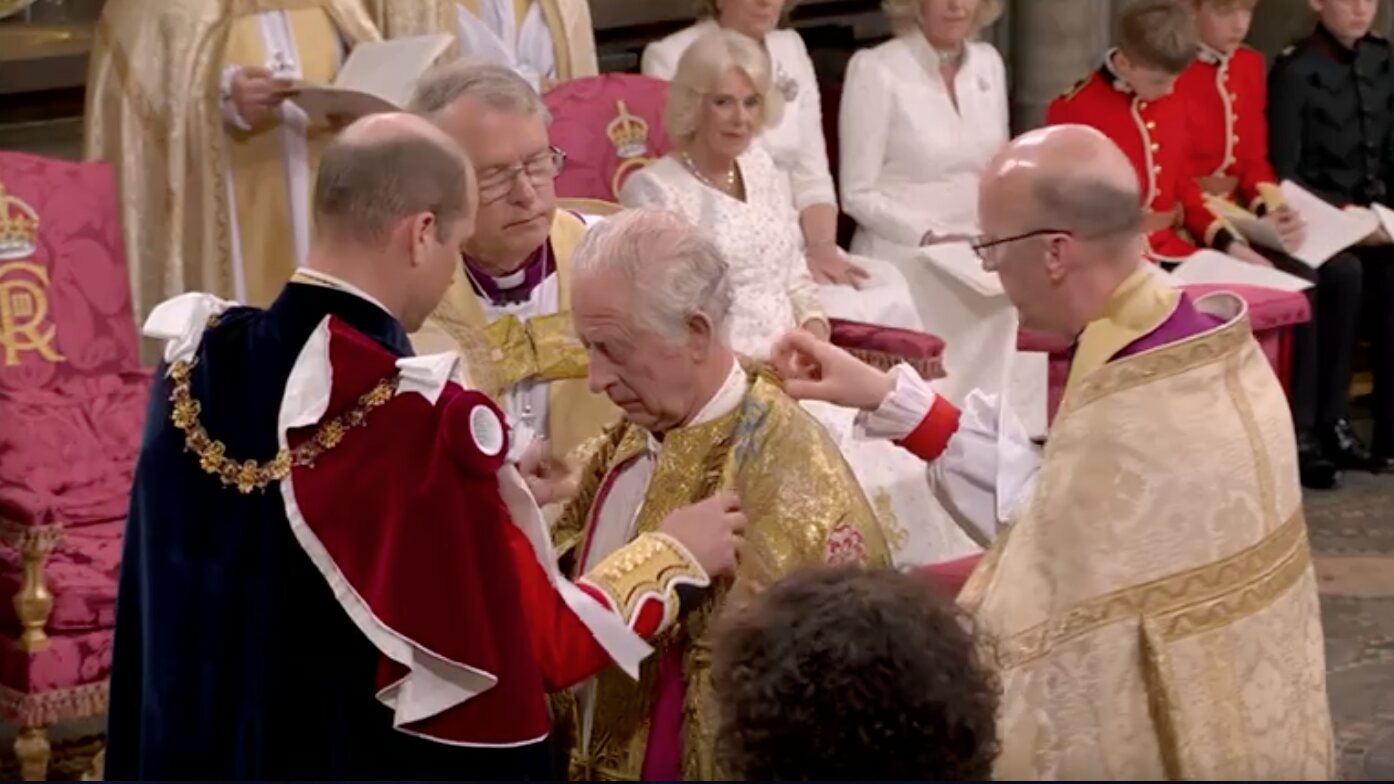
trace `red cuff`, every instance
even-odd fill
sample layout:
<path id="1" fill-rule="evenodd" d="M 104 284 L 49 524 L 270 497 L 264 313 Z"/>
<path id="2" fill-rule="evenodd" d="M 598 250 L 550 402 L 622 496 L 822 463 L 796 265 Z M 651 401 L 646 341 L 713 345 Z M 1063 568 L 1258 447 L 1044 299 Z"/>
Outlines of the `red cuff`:
<path id="1" fill-rule="evenodd" d="M 937 459 L 943 452 L 958 428 L 960 419 L 960 411 L 944 397 L 938 396 L 923 419 L 910 434 L 896 443 L 927 462 Z"/>
<path id="2" fill-rule="evenodd" d="M 665 608 L 662 602 L 652 597 L 647 597 L 641 601 L 630 623 L 631 630 L 645 640 L 650 640 L 658 630 L 665 616 Z M 614 608 L 606 595 L 598 588 L 584 581 L 578 581 L 575 585 L 607 609 L 613 612 Z"/>

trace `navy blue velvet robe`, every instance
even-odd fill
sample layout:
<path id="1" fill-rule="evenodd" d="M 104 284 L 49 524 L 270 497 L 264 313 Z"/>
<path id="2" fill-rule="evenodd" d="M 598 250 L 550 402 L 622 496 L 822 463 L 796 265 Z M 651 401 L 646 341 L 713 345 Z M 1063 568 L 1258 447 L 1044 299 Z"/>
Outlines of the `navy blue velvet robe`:
<path id="1" fill-rule="evenodd" d="M 548 741 L 507 749 L 454 748 L 393 730 L 392 713 L 373 696 L 378 653 L 352 623 L 290 531 L 278 486 L 244 495 L 202 471 L 170 419 L 169 382 L 161 377 L 154 387 L 134 485 L 119 586 L 106 767 L 108 779 L 496 779 L 551 778 L 553 761 Z M 323 287 L 291 283 L 268 310 L 235 309 L 205 333 L 193 374 L 192 394 L 202 405 L 201 420 L 212 438 L 226 443 L 229 457 L 266 461 L 277 451 L 276 421 L 286 381 L 304 343 L 325 316 L 333 314 L 401 356 L 411 353 L 406 334 L 396 319 L 359 297 Z M 373 492 L 357 486 L 344 492 Z"/>

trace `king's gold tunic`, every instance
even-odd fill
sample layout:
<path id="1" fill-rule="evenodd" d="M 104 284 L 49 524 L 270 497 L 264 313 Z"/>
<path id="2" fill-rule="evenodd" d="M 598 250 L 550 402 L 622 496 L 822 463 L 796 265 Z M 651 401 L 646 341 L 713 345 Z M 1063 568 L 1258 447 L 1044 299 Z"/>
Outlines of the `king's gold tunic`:
<path id="1" fill-rule="evenodd" d="M 679 646 L 686 686 L 682 740 L 683 778 L 709 780 L 721 777 L 714 760 L 715 713 L 709 674 L 711 643 L 709 623 L 719 608 L 743 601 L 799 567 L 829 563 L 861 563 L 874 566 L 889 565 L 889 555 L 878 524 L 852 472 L 821 426 L 781 390 L 777 380 L 752 364 L 746 367 L 748 387 L 742 402 L 731 412 L 706 423 L 666 432 L 633 532 L 637 536 L 656 530 L 668 513 L 728 488 L 737 492 L 749 521 L 735 579 L 721 580 L 702 606 L 690 611 L 645 665 L 638 685 L 611 669 L 598 677 L 589 748 L 573 745 L 572 777 L 633 781 L 640 777 L 653 708 L 656 668 L 668 646 Z M 555 525 L 553 538 L 562 554 L 572 553 L 581 565 L 599 519 L 607 486 L 645 446 L 650 435 L 640 427 L 623 423 L 614 427 L 583 473 L 580 492 Z"/>
<path id="2" fill-rule="evenodd" d="M 1094 366 L 1071 384 L 1052 428 L 1036 490 L 1018 523 L 996 542 L 959 597 L 986 636 L 1004 683 L 996 779 L 1246 779 L 1327 778 L 1332 772 L 1332 735 L 1326 694 L 1322 628 L 1302 506 L 1291 417 L 1284 394 L 1251 334 L 1243 302 L 1227 293 L 1201 298 L 1196 307 L 1227 319 L 1220 327 L 1150 350 Z M 1156 298 L 1140 283 L 1132 304 Z M 1084 356 L 1108 355 L 1084 344 Z M 1095 330 L 1096 339 L 1108 339 L 1114 330 Z M 1159 300 L 1138 312 L 1164 310 Z"/>

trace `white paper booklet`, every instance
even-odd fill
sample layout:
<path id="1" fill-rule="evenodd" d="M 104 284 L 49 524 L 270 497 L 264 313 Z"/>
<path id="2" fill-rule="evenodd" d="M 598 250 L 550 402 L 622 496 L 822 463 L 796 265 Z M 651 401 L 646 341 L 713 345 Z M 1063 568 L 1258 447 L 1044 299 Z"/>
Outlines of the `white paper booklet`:
<path id="1" fill-rule="evenodd" d="M 1305 290 L 1313 285 L 1307 280 L 1273 268 L 1250 264 L 1214 250 L 1203 249 L 1192 255 L 1179 265 L 1170 275 L 1172 282 L 1179 285 L 1198 284 L 1250 285 L 1295 292 Z"/>
<path id="2" fill-rule="evenodd" d="M 1290 254 L 1313 268 L 1319 267 L 1337 253 L 1359 242 L 1378 227 L 1379 220 L 1372 211 L 1363 209 L 1341 210 L 1290 181 L 1283 181 L 1279 189 L 1285 202 L 1302 217 L 1306 224 L 1306 237 L 1302 246 Z M 1252 244 L 1277 250 L 1285 250 L 1279 235 L 1273 227 L 1241 207 L 1219 198 L 1209 198 L 1205 201 L 1212 211 L 1224 218 Z"/>
<path id="3" fill-rule="evenodd" d="M 295 83 L 296 93 L 290 98 L 316 123 L 327 124 L 332 115 L 352 119 L 376 113 L 401 111 L 409 100 L 418 80 L 449 47 L 454 40 L 453 36 L 444 33 L 361 43 L 354 48 L 330 85 L 302 82 Z"/>
<path id="4" fill-rule="evenodd" d="M 955 278 L 976 292 L 986 297 L 1002 295 L 1004 291 L 997 273 L 984 270 L 982 261 L 968 242 L 947 242 L 921 248 L 918 252 L 918 258 L 924 262 L 943 269 Z"/>
<path id="5" fill-rule="evenodd" d="M 1316 269 L 1337 253 L 1362 241 L 1379 227 L 1379 220 L 1371 210 L 1344 210 L 1334 206 L 1291 181 L 1283 181 L 1280 186 L 1287 204 L 1301 215 L 1306 225 L 1306 238 L 1302 246 L 1293 256 Z"/>

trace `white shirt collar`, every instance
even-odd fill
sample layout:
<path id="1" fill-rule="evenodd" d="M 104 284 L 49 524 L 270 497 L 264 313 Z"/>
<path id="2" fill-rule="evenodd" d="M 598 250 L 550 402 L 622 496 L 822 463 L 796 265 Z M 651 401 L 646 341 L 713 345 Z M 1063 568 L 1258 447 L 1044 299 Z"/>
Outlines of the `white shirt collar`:
<path id="1" fill-rule="evenodd" d="M 683 427 L 691 427 L 713 421 L 734 411 L 744 398 L 747 391 L 748 383 L 746 373 L 734 356 L 731 360 L 731 368 L 724 382 L 707 402 Z M 651 431 L 648 435 L 649 451 L 656 455 L 660 450 L 661 444 Z"/>
<path id="2" fill-rule="evenodd" d="M 395 314 L 378 300 L 361 289 L 332 274 L 319 270 L 302 267 L 296 271 L 290 281 L 339 290 L 369 302 L 395 318 Z"/>
<path id="3" fill-rule="evenodd" d="M 941 58 L 938 51 L 931 45 L 922 32 L 917 30 L 902 35 L 915 58 L 930 72 L 937 72 L 941 64 Z M 972 58 L 972 43 L 969 39 L 963 42 L 964 56 L 960 66 L 961 71 L 967 71 Z"/>

